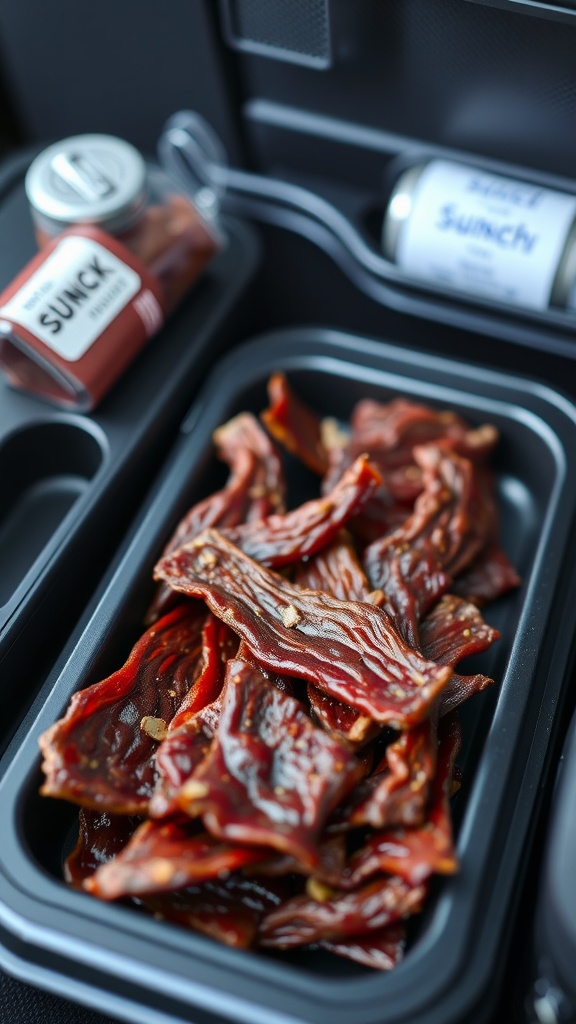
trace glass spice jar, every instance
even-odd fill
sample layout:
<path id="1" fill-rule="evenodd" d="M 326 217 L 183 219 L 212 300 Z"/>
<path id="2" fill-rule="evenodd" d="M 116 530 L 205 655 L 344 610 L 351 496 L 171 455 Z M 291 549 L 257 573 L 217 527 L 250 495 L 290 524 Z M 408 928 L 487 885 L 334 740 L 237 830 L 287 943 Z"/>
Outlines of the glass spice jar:
<path id="1" fill-rule="evenodd" d="M 122 139 L 106 135 L 81 135 L 64 140 L 43 151 L 29 167 L 25 187 L 40 252 L 0 297 L 0 364 L 13 385 L 69 407 L 86 410 L 94 408 L 139 351 L 193 286 L 225 240 L 214 216 L 201 211 L 188 195 L 180 194 L 163 170 L 147 163 L 137 149 Z"/>

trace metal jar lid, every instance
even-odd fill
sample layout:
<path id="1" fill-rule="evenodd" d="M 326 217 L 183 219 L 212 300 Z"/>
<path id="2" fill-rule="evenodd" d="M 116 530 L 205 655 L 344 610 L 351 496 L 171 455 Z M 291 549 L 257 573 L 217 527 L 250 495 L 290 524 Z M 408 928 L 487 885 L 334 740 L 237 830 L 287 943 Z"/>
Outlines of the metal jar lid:
<path id="1" fill-rule="evenodd" d="M 147 200 L 146 165 L 142 155 L 129 143 L 113 136 L 98 134 L 87 134 L 67 138 L 45 149 L 32 163 L 26 176 L 25 187 L 34 222 L 51 236 L 75 223 L 96 224 L 111 233 L 126 229 L 138 218 Z"/>

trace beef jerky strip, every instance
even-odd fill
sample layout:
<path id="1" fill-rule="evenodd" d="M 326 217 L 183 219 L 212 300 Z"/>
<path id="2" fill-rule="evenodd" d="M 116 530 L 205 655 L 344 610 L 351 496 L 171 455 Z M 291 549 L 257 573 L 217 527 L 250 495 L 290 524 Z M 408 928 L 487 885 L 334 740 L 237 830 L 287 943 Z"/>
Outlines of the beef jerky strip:
<path id="1" fill-rule="evenodd" d="M 354 938 L 339 940 L 326 940 L 311 948 L 322 949 L 339 956 L 344 957 L 369 968 L 380 970 L 389 970 L 396 966 L 403 959 L 406 943 L 406 929 L 404 923 L 396 922 L 366 936 L 358 936 Z"/>
<path id="2" fill-rule="evenodd" d="M 181 813 L 178 801 L 180 790 L 206 755 L 217 731 L 222 707 L 221 694 L 214 702 L 190 714 L 188 709 L 181 709 L 172 722 L 165 739 L 158 748 L 156 755 L 158 778 L 155 790 L 149 803 L 149 814 L 154 818 L 164 818 Z M 210 669 L 217 673 L 218 687 L 223 686 L 228 660 L 235 658 L 238 639 L 225 624 L 215 619 L 223 633 L 224 646 L 211 649 Z M 271 680 L 276 686 L 293 697 L 291 680 L 270 675 Z M 257 669 L 250 652 L 243 643 L 237 653 L 239 660 L 248 661 Z"/>
<path id="3" fill-rule="evenodd" d="M 348 750 L 313 725 L 300 703 L 278 689 L 253 666 L 236 660 L 228 663 L 221 713 L 215 738 L 206 756 L 180 791 L 179 806 L 190 816 L 201 815 L 205 826 L 212 835 L 232 841 L 271 847 L 294 856 L 304 867 L 313 868 L 320 860 L 317 844 L 323 825 L 334 806 L 354 785 L 361 773 L 361 768 Z"/>
<path id="4" fill-rule="evenodd" d="M 435 719 L 433 715 L 430 720 L 403 734 L 387 748 L 380 764 L 370 776 L 361 782 L 349 799 L 338 811 L 333 827 L 353 827 L 368 825 L 377 828 L 399 824 L 412 827 L 422 822 L 430 784 L 436 768 L 436 736 Z M 421 624 L 421 641 L 423 653 L 437 663 L 454 665 L 464 658 L 488 648 L 501 634 L 485 622 L 477 608 L 452 594 L 442 597 Z M 462 676 L 454 674 L 440 697 L 439 714 L 445 715 L 471 696 L 490 685 L 493 681 L 484 675 Z"/>
<path id="5" fill-rule="evenodd" d="M 422 649 L 426 656 L 441 664 L 457 665 L 463 659 L 486 650 L 500 637 L 500 632 L 486 623 L 476 606 L 453 594 L 445 594 L 423 620 L 420 627 Z M 481 674 L 464 676 L 454 673 L 442 695 L 440 702 L 440 714 L 445 715 L 475 694 L 484 690 L 493 683 L 493 679 Z"/>
<path id="6" fill-rule="evenodd" d="M 330 494 L 304 503 L 294 510 L 284 514 L 272 515 L 263 520 L 249 523 L 221 531 L 228 539 L 241 548 L 244 552 L 264 566 L 278 568 L 310 556 L 331 542 L 339 531 L 366 503 L 380 482 L 380 476 L 371 465 L 367 456 L 360 456 L 349 468 Z"/>
<path id="7" fill-rule="evenodd" d="M 406 645 L 385 614 L 377 606 L 356 602 L 342 602 L 321 592 L 301 589 L 256 563 L 215 531 L 205 531 L 197 539 L 161 561 L 155 571 L 157 577 L 188 596 L 203 597 L 211 610 L 237 632 L 264 666 L 280 673 L 313 682 L 330 695 L 378 721 L 408 729 L 426 717 L 430 705 L 445 687 L 452 673 L 451 668 L 437 666 Z"/>
<path id="8" fill-rule="evenodd" d="M 230 467 L 230 476 L 224 488 L 211 494 L 194 505 L 179 523 L 164 550 L 165 555 L 191 540 L 207 527 L 232 527 L 244 522 L 265 517 L 272 512 L 279 513 L 285 509 L 285 486 L 282 464 L 276 450 L 252 414 L 241 413 L 215 431 L 213 437 L 218 458 Z M 174 597 L 169 588 L 161 586 L 157 591 L 146 617 L 146 622 L 151 622 L 173 605 Z"/>
<path id="9" fill-rule="evenodd" d="M 295 581 L 299 586 L 324 591 L 341 600 L 352 601 L 368 601 L 377 605 L 383 596 L 378 591 L 371 593 L 367 579 L 359 563 L 351 538 L 345 531 L 341 531 L 335 541 L 308 560 L 299 564 L 296 569 Z M 360 714 L 356 710 L 326 694 L 312 684 L 308 684 L 308 698 L 313 716 L 330 735 L 357 745 L 366 743 L 380 728 L 371 718 Z"/>
<path id="10" fill-rule="evenodd" d="M 135 830 L 141 822 L 141 818 L 124 815 L 111 815 L 104 811 L 99 812 L 86 808 L 80 808 L 78 820 L 78 838 L 74 849 L 65 861 L 64 870 L 64 879 L 75 888 L 81 888 L 85 879 L 92 875 L 96 869 L 107 862 L 125 847 Z"/>
<path id="11" fill-rule="evenodd" d="M 456 413 L 448 411 L 437 412 L 423 405 L 400 398 L 385 404 L 366 399 L 358 403 L 353 411 L 349 444 L 344 447 L 329 447 L 330 468 L 323 481 L 323 491 L 332 487 L 346 467 L 360 452 L 367 452 L 382 477 L 382 484 L 354 525 L 354 533 L 363 544 L 371 543 L 390 530 L 399 526 L 410 515 L 414 503 L 423 486 L 422 469 L 414 460 L 413 449 L 417 445 L 434 441 L 478 462 L 484 461 L 495 445 L 498 435 L 496 429 L 488 424 L 473 431 Z"/>
<path id="12" fill-rule="evenodd" d="M 168 726 L 168 737 L 176 730 L 189 721 L 196 712 L 215 701 L 220 694 L 224 681 L 226 661 L 236 655 L 238 648 L 238 637 L 222 621 L 209 612 L 202 631 L 202 660 L 201 669 L 194 686 L 188 692 Z"/>
<path id="13" fill-rule="evenodd" d="M 262 421 L 273 438 L 283 445 L 288 451 L 295 455 L 314 472 L 320 475 L 325 473 L 328 466 L 327 454 L 322 439 L 320 418 L 292 392 L 285 374 L 278 372 L 269 377 L 268 385 L 269 407 L 260 414 Z"/>
<path id="14" fill-rule="evenodd" d="M 496 429 L 490 425 L 473 430 L 467 422 L 452 410 L 436 410 L 426 405 L 399 396 L 388 403 L 382 403 L 369 399 L 363 399 L 355 405 L 351 418 L 351 445 L 361 450 L 377 452 L 389 467 L 404 466 L 411 460 L 414 446 L 441 440 L 469 458 L 473 451 L 479 459 L 485 459 L 497 443 L 498 435 Z"/>
<path id="15" fill-rule="evenodd" d="M 429 658 L 442 664 L 456 665 L 465 658 L 484 651 L 490 647 L 492 643 L 500 637 L 500 632 L 487 624 L 476 606 L 453 594 L 445 594 L 423 620 L 420 625 L 420 636 L 422 649 Z"/>
<path id="16" fill-rule="evenodd" d="M 136 830 L 127 844 L 117 855 L 101 866 L 84 883 L 84 889 L 103 900 L 111 900 L 123 897 L 173 891 L 206 881 L 221 878 L 248 865 L 252 865 L 270 856 L 267 850 L 219 841 L 203 831 L 199 832 L 196 824 L 187 823 L 146 821 Z"/>
<path id="17" fill-rule="evenodd" d="M 496 542 L 492 542 L 476 557 L 470 565 L 454 582 L 452 586 L 453 591 L 467 600 L 481 606 L 502 596 L 520 585 L 521 579 L 505 553 Z"/>
<path id="18" fill-rule="evenodd" d="M 264 918 L 260 930 L 260 942 L 264 947 L 287 949 L 324 941 L 341 941 L 353 936 L 364 936 L 420 911 L 426 891 L 423 885 L 412 887 L 398 877 L 387 877 L 374 880 L 353 892 L 343 894 L 326 892 L 322 902 L 305 894 L 294 897 L 273 910 Z"/>
<path id="19" fill-rule="evenodd" d="M 491 532 L 494 516 L 493 498 L 487 487 L 487 476 L 483 468 L 475 466 L 470 460 L 438 445 L 427 445 L 414 449 L 414 456 L 423 471 L 424 488 L 420 524 L 415 517 L 410 529 L 404 529 L 404 541 L 410 543 L 424 530 L 429 539 L 441 567 L 454 578 L 471 562 L 482 548 Z"/>
<path id="20" fill-rule="evenodd" d="M 188 693 L 169 725 L 165 739 L 161 742 L 156 752 L 157 782 L 148 807 L 151 817 L 165 817 L 179 812 L 176 797 L 180 788 L 203 757 L 216 731 L 221 707 L 219 698 L 224 682 L 227 661 L 236 655 L 238 648 L 238 637 L 222 622 L 209 612 L 203 631 L 202 668 L 194 687 Z"/>
<path id="21" fill-rule="evenodd" d="M 400 542 L 391 547 L 384 538 L 367 547 L 364 557 L 364 565 L 371 584 L 383 595 L 382 606 L 385 610 L 406 642 L 415 647 L 420 647 L 419 622 L 440 596 L 450 588 L 452 581 L 450 576 L 441 569 L 434 553 L 425 540 L 422 548 L 413 548 Z"/>
<path id="22" fill-rule="evenodd" d="M 294 580 L 297 585 L 306 589 L 326 591 L 332 596 L 344 601 L 368 601 L 378 605 L 381 595 L 377 592 L 372 592 L 366 576 L 359 562 L 351 537 L 345 530 L 341 530 L 335 538 L 317 553 L 297 565 Z"/>
<path id="23" fill-rule="evenodd" d="M 44 795 L 65 798 L 84 806 L 113 813 L 145 815 L 155 782 L 156 774 L 154 757 L 159 740 L 164 737 L 169 722 L 198 677 L 202 650 L 202 628 L 206 615 L 205 607 L 198 602 L 186 602 L 169 613 L 144 633 L 132 650 L 124 666 L 107 678 L 73 695 L 65 716 L 50 727 L 39 739 L 44 759 L 43 768 L 46 778 L 41 791 Z"/>
<path id="24" fill-rule="evenodd" d="M 345 867 L 347 859 L 346 841 L 344 835 L 329 835 L 325 834 L 318 844 L 319 863 L 314 867 L 313 878 L 321 886 L 333 886 L 337 887 Z M 287 875 L 309 874 L 308 869 L 303 869 L 302 863 L 290 855 L 274 854 L 270 859 L 258 864 L 255 869 L 259 876 L 281 877 Z M 249 874 L 251 869 L 246 869 Z"/>
<path id="25" fill-rule="evenodd" d="M 404 732 L 393 742 L 388 745 L 380 762 L 372 774 L 363 780 L 336 811 L 330 823 L 330 830 L 335 831 L 369 825 L 375 829 L 395 825 L 412 827 L 423 823 L 428 800 L 430 783 L 436 770 L 437 743 L 436 716 L 432 715 L 413 729 Z"/>
<path id="26" fill-rule="evenodd" d="M 235 873 L 224 879 L 211 881 L 179 891 L 152 895 L 134 899 L 136 903 L 158 918 L 198 932 L 221 943 L 235 948 L 248 949 L 255 945 L 260 922 L 266 914 L 276 907 L 290 894 L 290 884 L 287 879 L 275 878 L 245 877 L 241 874 Z"/>
<path id="27" fill-rule="evenodd" d="M 364 568 L 373 588 L 382 590 L 386 596 L 383 607 L 393 619 L 405 639 L 415 646 L 419 646 L 418 622 L 435 601 L 450 585 L 450 578 L 470 563 L 484 545 L 491 521 L 491 513 L 473 464 L 452 452 L 445 452 L 435 444 L 414 449 L 414 456 L 423 470 L 424 489 L 415 504 L 413 513 L 404 524 L 367 548 L 364 557 Z"/>
<path id="28" fill-rule="evenodd" d="M 457 716 L 452 716 L 439 724 L 439 748 L 437 769 L 431 789 L 431 804 L 424 825 L 414 828 L 395 828 L 370 836 L 366 844 L 352 856 L 339 883 L 339 887 L 354 889 L 376 874 L 385 873 L 400 876 L 410 885 L 417 885 L 423 882 L 433 873 L 450 874 L 457 870 L 458 864 L 453 844 L 449 801 L 455 760 L 460 746 L 460 731 Z"/>
<path id="29" fill-rule="evenodd" d="M 176 815 L 181 816 L 178 799 L 181 788 L 204 758 L 208 751 L 216 733 L 222 705 L 220 698 L 198 711 L 167 736 L 158 748 L 156 755 L 157 778 L 155 788 L 148 805 L 148 812 L 152 818 L 164 818 Z"/>

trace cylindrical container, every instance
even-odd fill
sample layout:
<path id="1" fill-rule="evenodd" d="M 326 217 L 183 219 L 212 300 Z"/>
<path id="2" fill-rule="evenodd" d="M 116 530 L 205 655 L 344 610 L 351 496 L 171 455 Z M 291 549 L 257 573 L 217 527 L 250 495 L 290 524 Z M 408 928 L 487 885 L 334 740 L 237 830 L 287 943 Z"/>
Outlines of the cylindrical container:
<path id="1" fill-rule="evenodd" d="M 215 219 L 202 214 L 190 197 L 180 194 L 163 171 L 150 166 L 135 148 L 123 140 L 107 135 L 84 135 L 67 139 L 44 150 L 33 162 L 26 177 L 26 190 L 40 252 L 0 297 L 0 364 L 14 386 L 33 392 L 58 403 L 80 409 L 93 408 L 197 280 L 224 241 Z"/>
<path id="2" fill-rule="evenodd" d="M 412 279 L 486 299 L 529 309 L 545 311 L 551 306 L 576 310 L 576 196 L 442 159 L 433 159 L 409 167 L 399 177 L 389 199 L 382 229 L 382 248 L 386 257 L 397 264 Z"/>

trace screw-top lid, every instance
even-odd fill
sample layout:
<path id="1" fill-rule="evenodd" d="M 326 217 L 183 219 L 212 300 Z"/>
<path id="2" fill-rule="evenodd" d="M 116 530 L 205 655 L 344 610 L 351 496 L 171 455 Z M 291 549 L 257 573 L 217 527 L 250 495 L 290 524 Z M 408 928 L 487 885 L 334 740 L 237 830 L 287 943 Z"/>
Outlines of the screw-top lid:
<path id="1" fill-rule="evenodd" d="M 113 136 L 98 134 L 87 134 L 67 138 L 45 149 L 32 163 L 26 176 L 25 186 L 34 221 L 49 234 L 53 235 L 73 224 L 80 223 L 96 224 L 111 233 L 127 228 L 139 215 L 146 202 L 146 164 L 141 154 L 129 143 Z"/>

